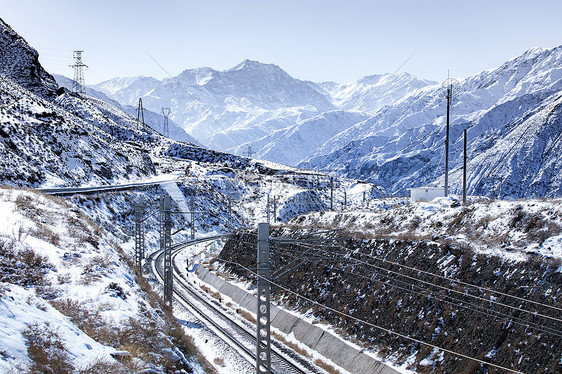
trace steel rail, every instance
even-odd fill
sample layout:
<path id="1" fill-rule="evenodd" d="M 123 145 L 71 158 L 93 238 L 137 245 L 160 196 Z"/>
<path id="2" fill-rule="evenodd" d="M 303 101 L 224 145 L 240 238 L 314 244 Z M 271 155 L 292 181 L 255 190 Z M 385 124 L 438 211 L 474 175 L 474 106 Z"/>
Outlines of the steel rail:
<path id="1" fill-rule="evenodd" d="M 197 306 L 184 295 L 175 289 L 174 294 L 175 298 L 183 304 L 187 304 L 188 308 L 195 312 L 198 318 L 202 319 L 212 325 L 214 329 L 218 330 L 223 337 L 218 336 L 228 344 L 232 344 L 243 351 L 243 353 L 255 361 L 256 357 L 255 352 L 240 341 L 230 332 L 219 324 L 214 318 Z M 254 331 L 250 332 L 246 328 L 230 318 L 210 302 L 196 292 L 192 288 L 186 281 L 175 274 L 174 278 L 182 285 L 182 290 L 188 293 L 206 308 L 218 315 L 239 333 L 255 345 L 256 339 Z M 311 367 L 303 369 L 286 357 L 276 348 L 272 346 L 272 373 L 297 373 L 302 374 L 311 372 Z M 173 259 L 184 247 L 194 244 L 217 239 L 222 238 L 229 235 L 222 235 L 213 237 L 197 239 L 177 244 L 172 247 L 173 251 Z M 157 251 L 150 256 L 155 258 L 152 264 L 153 271 L 159 279 L 159 283 L 163 281 L 162 269 L 158 265 L 163 254 L 163 251 Z M 178 269 L 175 261 L 172 261 L 176 270 L 174 274 L 178 273 Z M 248 360 L 253 364 L 255 363 Z"/>

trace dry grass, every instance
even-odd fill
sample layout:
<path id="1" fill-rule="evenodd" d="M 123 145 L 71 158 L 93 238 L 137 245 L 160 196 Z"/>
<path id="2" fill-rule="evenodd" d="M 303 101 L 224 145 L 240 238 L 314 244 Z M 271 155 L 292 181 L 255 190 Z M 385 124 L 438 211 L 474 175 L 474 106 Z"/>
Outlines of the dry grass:
<path id="1" fill-rule="evenodd" d="M 319 359 L 316 359 L 314 362 L 316 365 L 320 367 L 327 372 L 331 374 L 340 374 L 340 371 L 335 368 L 334 367 Z"/>
<path id="2" fill-rule="evenodd" d="M 228 281 L 233 279 L 233 276 L 231 274 L 223 272 L 218 271 L 217 270 L 216 275 Z"/>
<path id="3" fill-rule="evenodd" d="M 30 373 L 46 373 L 69 374 L 74 372 L 74 367 L 70 361 L 70 356 L 57 331 L 48 324 L 41 325 L 34 323 L 28 325 L 22 334 L 26 341 L 28 355 L 31 361 Z"/>
<path id="4" fill-rule="evenodd" d="M 211 290 L 208 286 L 204 285 L 200 285 L 201 289 L 212 296 L 214 298 L 220 301 L 222 300 L 222 296 L 219 292 Z"/>
<path id="5" fill-rule="evenodd" d="M 108 361 L 100 359 L 85 367 L 76 372 L 79 374 L 105 374 L 109 373 L 116 374 L 124 374 L 132 372 L 131 368 L 119 362 L 115 361 Z"/>
<path id="6" fill-rule="evenodd" d="M 51 244 L 55 246 L 59 246 L 61 242 L 61 239 L 59 234 L 52 230 L 50 224 L 44 224 L 38 221 L 36 224 L 36 229 L 31 230 L 30 234 Z"/>
<path id="7" fill-rule="evenodd" d="M 236 309 L 236 313 L 252 323 L 255 324 L 257 323 L 256 319 L 248 312 L 242 309 Z"/>
<path id="8" fill-rule="evenodd" d="M 294 351 L 298 353 L 302 356 L 310 358 L 311 356 L 307 351 L 303 349 L 297 344 L 286 340 L 282 335 L 275 332 L 276 331 L 271 331 L 272 336 L 274 336 L 274 338 L 290 348 Z"/>

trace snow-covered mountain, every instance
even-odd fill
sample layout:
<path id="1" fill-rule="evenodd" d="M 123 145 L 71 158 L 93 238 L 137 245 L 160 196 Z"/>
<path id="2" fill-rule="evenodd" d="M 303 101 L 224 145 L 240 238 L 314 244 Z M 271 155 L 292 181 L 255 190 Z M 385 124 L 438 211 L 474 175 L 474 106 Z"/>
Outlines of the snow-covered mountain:
<path id="1" fill-rule="evenodd" d="M 345 84 L 339 84 L 332 82 L 323 82 L 318 85 L 329 93 L 330 100 L 335 106 L 342 110 L 348 110 L 372 113 L 386 105 L 392 104 L 403 97 L 416 90 L 427 86 L 436 84 L 436 82 L 421 79 L 406 73 L 399 74 L 390 74 L 366 76 L 357 81 Z"/>
<path id="2" fill-rule="evenodd" d="M 159 113 L 162 107 L 171 107 L 171 118 L 204 145 L 225 150 L 288 125 L 303 117 L 307 118 L 334 108 L 330 101 L 306 82 L 293 78 L 276 65 L 247 60 L 229 70 L 219 71 L 209 68 L 203 68 L 186 70 L 176 77 L 165 79 L 161 81 L 149 77 L 127 78 L 117 78 L 91 87 L 102 92 L 125 105 L 136 105 L 140 96 L 146 108 Z"/>
<path id="3" fill-rule="evenodd" d="M 274 160 L 277 162 L 288 165 L 295 165 L 311 156 L 317 148 L 321 146 L 328 140 L 342 131 L 359 122 L 366 120 L 370 116 L 361 112 L 344 111 L 336 110 L 317 115 L 315 117 L 297 121 L 294 125 L 279 129 L 256 140 L 252 140 L 237 147 L 233 150 L 238 154 L 243 154 L 249 147 L 256 152 L 255 157 L 266 160 Z"/>
<path id="4" fill-rule="evenodd" d="M 247 60 L 227 71 L 217 71 L 208 67 L 187 70 L 176 77 L 160 81 L 148 77 L 116 78 L 91 87 L 126 105 L 133 105 L 141 96 L 149 109 L 158 112 L 161 107 L 172 107 L 172 118 L 201 143 L 212 148 L 244 154 L 249 144 L 258 157 L 271 161 L 295 165 L 313 153 L 312 144 L 319 145 L 318 139 L 326 139 L 326 133 L 332 136 L 354 124 L 349 122 L 350 118 L 366 119 L 355 112 L 372 113 L 381 107 L 433 82 L 422 80 L 407 74 L 394 75 L 390 74 L 366 77 L 356 82 L 341 85 L 333 82 L 316 83 L 302 81 L 294 78 L 275 65 Z M 313 122 L 317 133 L 323 133 L 318 137 L 310 129 Z M 354 113 L 342 113 L 343 109 Z M 334 121 L 339 121 L 338 125 L 334 127 Z M 285 144 L 291 144 L 289 151 Z M 326 114 L 332 111 L 338 111 L 332 114 Z"/>
<path id="5" fill-rule="evenodd" d="M 462 132 L 468 128 L 470 164 L 469 192 L 500 195 L 505 196 L 561 196 L 559 178 L 549 172 L 559 169 L 559 159 L 554 152 L 562 127 L 559 117 L 558 96 L 562 88 L 562 47 L 548 49 L 532 49 L 497 68 L 459 81 L 455 86 L 452 107 L 450 165 L 452 169 L 459 168 L 462 161 Z M 444 172 L 444 143 L 446 102 L 443 88 L 439 84 L 422 88 L 390 105 L 383 107 L 367 120 L 359 123 L 333 137 L 316 150 L 315 154 L 300 166 L 339 169 L 345 176 L 364 179 L 384 186 L 394 193 L 406 193 L 406 189 L 430 183 L 440 183 Z M 459 192 L 459 173 L 452 173 L 453 192 Z M 533 149 L 522 148 L 522 144 L 532 145 Z M 525 132 L 516 129 L 527 128 Z"/>

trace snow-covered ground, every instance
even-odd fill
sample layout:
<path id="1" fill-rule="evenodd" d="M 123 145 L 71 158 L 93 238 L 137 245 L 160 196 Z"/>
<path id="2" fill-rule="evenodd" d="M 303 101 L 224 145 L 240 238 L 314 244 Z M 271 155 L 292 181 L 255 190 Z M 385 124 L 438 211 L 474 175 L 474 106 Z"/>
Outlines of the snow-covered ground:
<path id="1" fill-rule="evenodd" d="M 360 237 L 387 237 L 435 240 L 439 239 L 468 244 L 478 252 L 500 256 L 513 260 L 522 260 L 534 254 L 550 258 L 562 259 L 562 199 L 496 200 L 484 197 L 470 197 L 466 206 L 462 205 L 462 200 L 457 195 L 445 198 L 437 198 L 432 201 L 419 201 L 411 204 L 406 198 L 375 199 L 368 202 L 369 210 L 352 210 L 340 212 L 319 212 L 295 218 L 288 223 L 306 226 L 342 228 Z"/>
<path id="2" fill-rule="evenodd" d="M 149 368 L 162 371 L 170 357 L 178 355 L 166 334 L 166 322 L 159 307 L 139 285 L 136 278 L 115 238 L 92 221 L 83 213 L 61 199 L 22 189 L 2 188 L 0 192 L 0 265 L 0 372 L 9 372 L 34 368 L 40 371 L 46 370 L 47 366 L 37 367 L 41 359 L 33 348 L 35 343 L 51 357 L 45 361 L 54 372 L 70 372 L 107 367 L 110 372 L 127 372 Z M 123 365 L 111 355 L 125 354 Z M 152 340 L 152 351 L 146 351 L 146 344 Z M 66 369 L 55 369 L 64 362 Z M 61 358 L 60 362 L 54 362 L 57 357 Z"/>

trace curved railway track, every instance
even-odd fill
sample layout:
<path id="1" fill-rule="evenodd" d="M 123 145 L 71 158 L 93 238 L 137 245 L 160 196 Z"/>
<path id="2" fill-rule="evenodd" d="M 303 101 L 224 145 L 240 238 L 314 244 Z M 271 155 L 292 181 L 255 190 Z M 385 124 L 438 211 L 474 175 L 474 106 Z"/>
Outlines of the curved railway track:
<path id="1" fill-rule="evenodd" d="M 216 239 L 219 237 L 199 239 L 173 246 L 172 261 L 174 268 L 174 298 L 192 311 L 199 319 L 210 325 L 220 338 L 230 345 L 235 347 L 241 354 L 254 365 L 256 360 L 255 349 L 256 342 L 255 331 L 249 331 L 247 327 L 233 320 L 222 311 L 220 307 L 199 294 L 183 277 L 178 276 L 179 270 L 174 259 L 181 250 L 187 246 Z M 285 347 L 276 347 L 272 340 L 271 367 L 273 373 L 322 373 L 318 368 L 305 360 L 297 360 L 288 356 L 292 351 Z M 163 251 L 159 251 L 150 255 L 152 270 L 160 283 L 163 283 Z"/>

